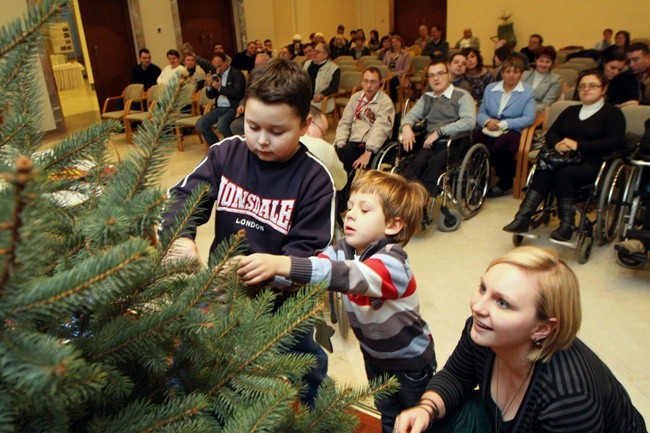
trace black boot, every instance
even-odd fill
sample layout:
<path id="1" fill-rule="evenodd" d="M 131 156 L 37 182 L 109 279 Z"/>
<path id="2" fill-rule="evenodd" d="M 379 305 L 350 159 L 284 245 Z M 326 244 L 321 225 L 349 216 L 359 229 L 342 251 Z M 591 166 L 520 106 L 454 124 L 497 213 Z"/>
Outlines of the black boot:
<path id="1" fill-rule="evenodd" d="M 519 209 L 514 218 L 514 220 L 503 228 L 504 231 L 515 233 L 523 233 L 528 231 L 531 216 L 535 213 L 540 203 L 544 200 L 545 196 L 534 190 L 529 190 L 526 194 L 521 204 Z"/>
<path id="2" fill-rule="evenodd" d="M 574 198 L 558 198 L 558 216 L 560 220 L 560 227 L 552 232 L 551 231 L 550 238 L 559 241 L 569 241 L 571 238 L 574 230 L 575 216 Z"/>

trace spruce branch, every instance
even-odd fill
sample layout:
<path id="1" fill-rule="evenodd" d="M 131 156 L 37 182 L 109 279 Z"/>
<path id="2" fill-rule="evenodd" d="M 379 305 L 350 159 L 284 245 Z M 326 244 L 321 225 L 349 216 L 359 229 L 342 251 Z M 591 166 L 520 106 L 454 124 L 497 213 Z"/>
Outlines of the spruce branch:
<path id="1" fill-rule="evenodd" d="M 16 257 L 16 247 L 20 241 L 20 228 L 22 225 L 22 212 L 26 204 L 24 195 L 23 194 L 28 184 L 33 179 L 33 166 L 31 160 L 26 157 L 19 157 L 15 163 L 16 173 L 8 179 L 13 186 L 13 208 L 11 221 L 3 224 L 0 229 L 10 231 L 8 246 L 0 252 L 0 254 L 5 256 L 0 273 L 0 299 L 4 294 L 6 285 L 12 270 L 16 265 L 15 261 Z"/>
<path id="2" fill-rule="evenodd" d="M 55 17 L 59 15 L 68 4 L 68 0 L 43 0 L 34 7 L 30 8 L 26 16 L 23 20 L 17 19 L 11 22 L 1 29 L 0 34 L 0 58 L 7 56 L 12 51 L 17 49 L 21 46 L 35 44 L 33 39 L 42 35 L 43 31 L 49 22 Z"/>

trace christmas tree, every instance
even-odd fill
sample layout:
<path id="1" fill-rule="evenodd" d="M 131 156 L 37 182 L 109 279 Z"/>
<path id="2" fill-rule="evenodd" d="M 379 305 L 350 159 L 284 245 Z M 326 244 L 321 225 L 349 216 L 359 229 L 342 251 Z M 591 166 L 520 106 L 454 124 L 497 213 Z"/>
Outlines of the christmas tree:
<path id="1" fill-rule="evenodd" d="M 243 239 L 238 234 L 212 254 L 206 267 L 186 259 L 167 260 L 169 249 L 207 190 L 197 190 L 168 235 L 158 240 L 154 229 L 167 198 L 157 181 L 175 148 L 170 128 L 180 108 L 188 103 L 190 89 L 177 78 L 168 84 L 150 119 L 138 129 L 131 152 L 110 171 L 108 143 L 116 125 L 106 121 L 70 136 L 43 152 L 37 102 L 37 50 L 46 24 L 69 8 L 65 0 L 43 0 L 0 32 L 0 208 L 0 432 L 352 432 L 357 418 L 349 411 L 354 402 L 395 389 L 392 380 L 360 390 L 341 387 L 327 379 L 312 409 L 299 404 L 300 378 L 314 360 L 282 351 L 319 319 L 324 308 L 323 287 L 307 286 L 273 313 L 274 292 L 266 290 L 250 297 L 226 265 L 229 258 L 241 252 Z"/>

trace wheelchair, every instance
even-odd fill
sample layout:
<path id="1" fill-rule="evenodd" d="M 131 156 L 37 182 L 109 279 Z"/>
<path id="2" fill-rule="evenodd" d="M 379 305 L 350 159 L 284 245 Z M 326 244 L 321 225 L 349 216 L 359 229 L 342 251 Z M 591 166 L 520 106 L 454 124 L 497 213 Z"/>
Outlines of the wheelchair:
<path id="1" fill-rule="evenodd" d="M 618 232 L 624 193 L 628 182 L 628 170 L 623 159 L 618 156 L 613 156 L 603 161 L 594 183 L 577 188 L 576 193 L 576 206 L 579 217 L 574 240 L 566 241 L 560 241 L 549 239 L 552 243 L 575 249 L 578 262 L 582 264 L 586 263 L 590 257 L 594 241 L 599 245 L 604 245 L 612 241 L 616 236 Z M 544 200 L 530 219 L 530 228 L 535 229 L 542 225 L 548 225 L 552 215 L 557 215 L 557 209 L 554 196 L 551 192 Z M 539 239 L 539 234 L 531 231 L 524 233 L 514 233 L 512 240 L 515 247 L 521 245 L 524 239 Z M 537 168 L 534 164 L 528 176 L 526 190 Z"/>
<path id="2" fill-rule="evenodd" d="M 650 161 L 635 159 L 630 160 L 628 181 L 623 195 L 619 223 L 619 238 L 621 241 L 631 238 L 638 238 L 650 235 L 646 230 L 641 230 L 645 212 L 648 212 L 647 205 L 647 201 L 650 200 L 650 191 L 645 191 L 645 196 L 646 203 L 644 207 L 641 189 L 647 185 L 647 177 L 650 176 Z M 647 255 L 636 254 L 632 255 L 627 254 L 623 251 L 617 250 L 616 254 L 618 263 L 625 267 L 633 269 L 641 268 L 650 260 Z"/>
<path id="3" fill-rule="evenodd" d="M 422 225 L 423 231 L 433 222 L 431 218 L 437 197 L 441 197 L 440 214 L 437 220 L 437 226 L 440 231 L 449 232 L 457 230 L 462 220 L 470 218 L 477 214 L 484 202 L 489 184 L 490 170 L 490 161 L 488 149 L 484 144 L 478 144 L 470 145 L 460 160 L 452 161 L 450 155 L 450 151 L 453 141 L 469 137 L 469 133 L 466 135 L 444 139 L 446 147 L 446 168 L 437 179 L 439 193 L 436 197 L 432 197 L 427 207 Z M 400 167 L 407 159 L 404 154 L 403 148 L 400 142 L 398 131 L 395 131 L 391 141 L 384 145 L 381 150 L 374 155 L 370 165 L 372 169 L 400 173 Z M 421 146 L 426 135 L 421 132 L 417 133 L 418 125 L 414 125 L 415 134 Z M 408 111 L 411 100 L 409 98 L 401 115 L 405 115 Z M 449 207 L 448 202 L 454 205 Z M 417 153 L 413 151 L 411 155 Z"/>

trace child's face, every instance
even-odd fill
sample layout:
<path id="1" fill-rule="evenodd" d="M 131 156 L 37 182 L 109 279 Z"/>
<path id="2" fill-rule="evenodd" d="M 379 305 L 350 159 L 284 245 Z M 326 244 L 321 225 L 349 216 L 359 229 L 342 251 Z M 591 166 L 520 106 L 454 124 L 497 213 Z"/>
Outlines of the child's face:
<path id="1" fill-rule="evenodd" d="M 388 235 L 398 234 L 402 227 L 400 220 L 387 222 L 379 196 L 375 194 L 356 192 L 352 192 L 348 203 L 344 226 L 344 232 L 346 236 L 346 242 L 356 250 L 356 253 L 360 255 L 370 244 Z"/>
<path id="2" fill-rule="evenodd" d="M 258 156 L 261 160 L 269 162 L 284 162 L 288 160 L 295 154 L 299 147 L 299 137 L 305 134 L 309 124 L 310 118 L 303 121 L 288 104 L 267 104 L 255 98 L 248 98 L 245 107 L 245 135 L 247 146 L 251 152 Z"/>

